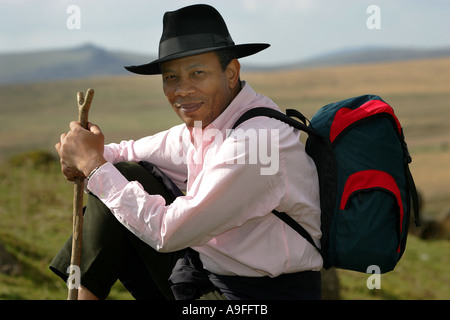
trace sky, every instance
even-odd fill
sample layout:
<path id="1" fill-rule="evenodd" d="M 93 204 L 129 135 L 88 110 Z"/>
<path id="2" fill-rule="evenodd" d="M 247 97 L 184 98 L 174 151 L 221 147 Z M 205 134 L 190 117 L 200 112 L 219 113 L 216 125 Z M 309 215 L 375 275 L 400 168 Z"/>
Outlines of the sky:
<path id="1" fill-rule="evenodd" d="M 210 0 L 199 1 L 183 0 L 129 0 L 125 1 L 107 0 L 0 0 L 0 53 L 7 53 L 76 47 L 86 43 L 91 43 L 107 49 L 125 51 L 156 56 L 162 29 L 162 19 L 164 12 L 171 11 L 196 3 L 206 3 L 212 5 L 221 13 L 236 44 L 259 42 L 272 44 L 270 48 L 256 55 L 245 58 L 249 63 L 263 65 L 280 64 L 300 61 L 335 51 L 372 46 L 391 46 L 407 48 L 425 48 L 450 47 L 450 0 Z"/>

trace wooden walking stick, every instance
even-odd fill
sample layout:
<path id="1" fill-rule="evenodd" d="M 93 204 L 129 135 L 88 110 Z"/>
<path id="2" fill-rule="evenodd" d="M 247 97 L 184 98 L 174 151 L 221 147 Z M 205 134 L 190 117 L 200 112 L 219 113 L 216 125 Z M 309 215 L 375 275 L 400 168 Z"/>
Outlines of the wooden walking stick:
<path id="1" fill-rule="evenodd" d="M 72 248 L 71 263 L 70 267 L 68 285 L 69 289 L 68 294 L 68 300 L 78 300 L 78 288 L 79 284 L 81 255 L 83 219 L 83 204 L 84 182 L 84 177 L 79 177 L 75 179 L 73 202 L 73 229 Z M 78 92 L 77 96 L 78 106 L 78 120 L 83 128 L 88 129 L 88 115 L 93 97 L 94 93 L 94 89 L 88 89 L 85 98 L 83 92 Z M 75 281 L 76 286 L 69 282 L 73 280 L 73 276 L 78 277 Z"/>

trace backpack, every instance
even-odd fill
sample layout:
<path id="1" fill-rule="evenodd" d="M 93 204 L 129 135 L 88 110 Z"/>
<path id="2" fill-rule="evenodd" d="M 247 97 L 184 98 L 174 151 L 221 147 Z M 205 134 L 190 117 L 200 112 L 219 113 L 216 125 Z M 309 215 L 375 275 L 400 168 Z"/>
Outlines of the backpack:
<path id="1" fill-rule="evenodd" d="M 417 194 L 413 178 L 409 169 L 409 164 L 412 160 L 407 148 L 402 128 L 392 108 L 377 95 L 364 95 L 325 105 L 319 110 L 310 121 L 297 110 L 289 109 L 285 113 L 269 108 L 254 108 L 243 114 L 234 125 L 233 129 L 246 120 L 259 116 L 267 116 L 284 122 L 291 126 L 308 134 L 305 147 L 306 152 L 314 161 L 318 172 L 320 195 L 322 237 L 319 248 L 305 229 L 296 221 L 284 212 L 271 211 L 278 217 L 294 229 L 319 251 L 324 261 L 324 268 L 328 269 L 332 267 L 368 273 L 369 267 L 377 266 L 381 274 L 393 270 L 403 254 L 406 245 L 412 201 L 416 225 L 420 225 Z"/>

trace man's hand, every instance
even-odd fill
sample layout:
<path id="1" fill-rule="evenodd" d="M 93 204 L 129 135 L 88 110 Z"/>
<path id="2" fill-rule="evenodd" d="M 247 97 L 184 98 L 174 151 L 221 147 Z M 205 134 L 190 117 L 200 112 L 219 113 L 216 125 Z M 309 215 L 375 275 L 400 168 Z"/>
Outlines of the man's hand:
<path id="1" fill-rule="evenodd" d="M 107 162 L 106 161 L 103 156 L 104 146 L 104 136 L 100 129 L 96 124 L 88 123 L 88 130 L 83 129 L 78 122 L 74 121 L 70 123 L 70 131 L 61 135 L 60 140 L 54 147 L 60 156 L 60 159 L 62 171 L 66 179 L 73 182 L 76 177 L 86 177 L 93 169 Z"/>

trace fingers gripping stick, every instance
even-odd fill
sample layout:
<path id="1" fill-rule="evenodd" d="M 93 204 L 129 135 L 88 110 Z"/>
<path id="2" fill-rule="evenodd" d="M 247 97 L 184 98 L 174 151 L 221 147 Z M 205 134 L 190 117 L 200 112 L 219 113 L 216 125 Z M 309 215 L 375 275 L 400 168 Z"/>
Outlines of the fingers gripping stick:
<path id="1" fill-rule="evenodd" d="M 72 246 L 71 265 L 68 270 L 69 274 L 68 286 L 69 290 L 68 295 L 68 300 L 78 300 L 78 289 L 80 281 L 80 268 L 82 240 L 83 214 L 83 204 L 84 182 L 84 178 L 80 178 L 75 179 L 73 203 L 73 231 Z M 88 129 L 88 115 L 94 94 L 94 89 L 87 89 L 86 98 L 82 92 L 78 92 L 77 97 L 79 114 L 78 115 L 78 120 L 83 128 Z M 74 271 L 77 274 L 73 274 Z"/>

